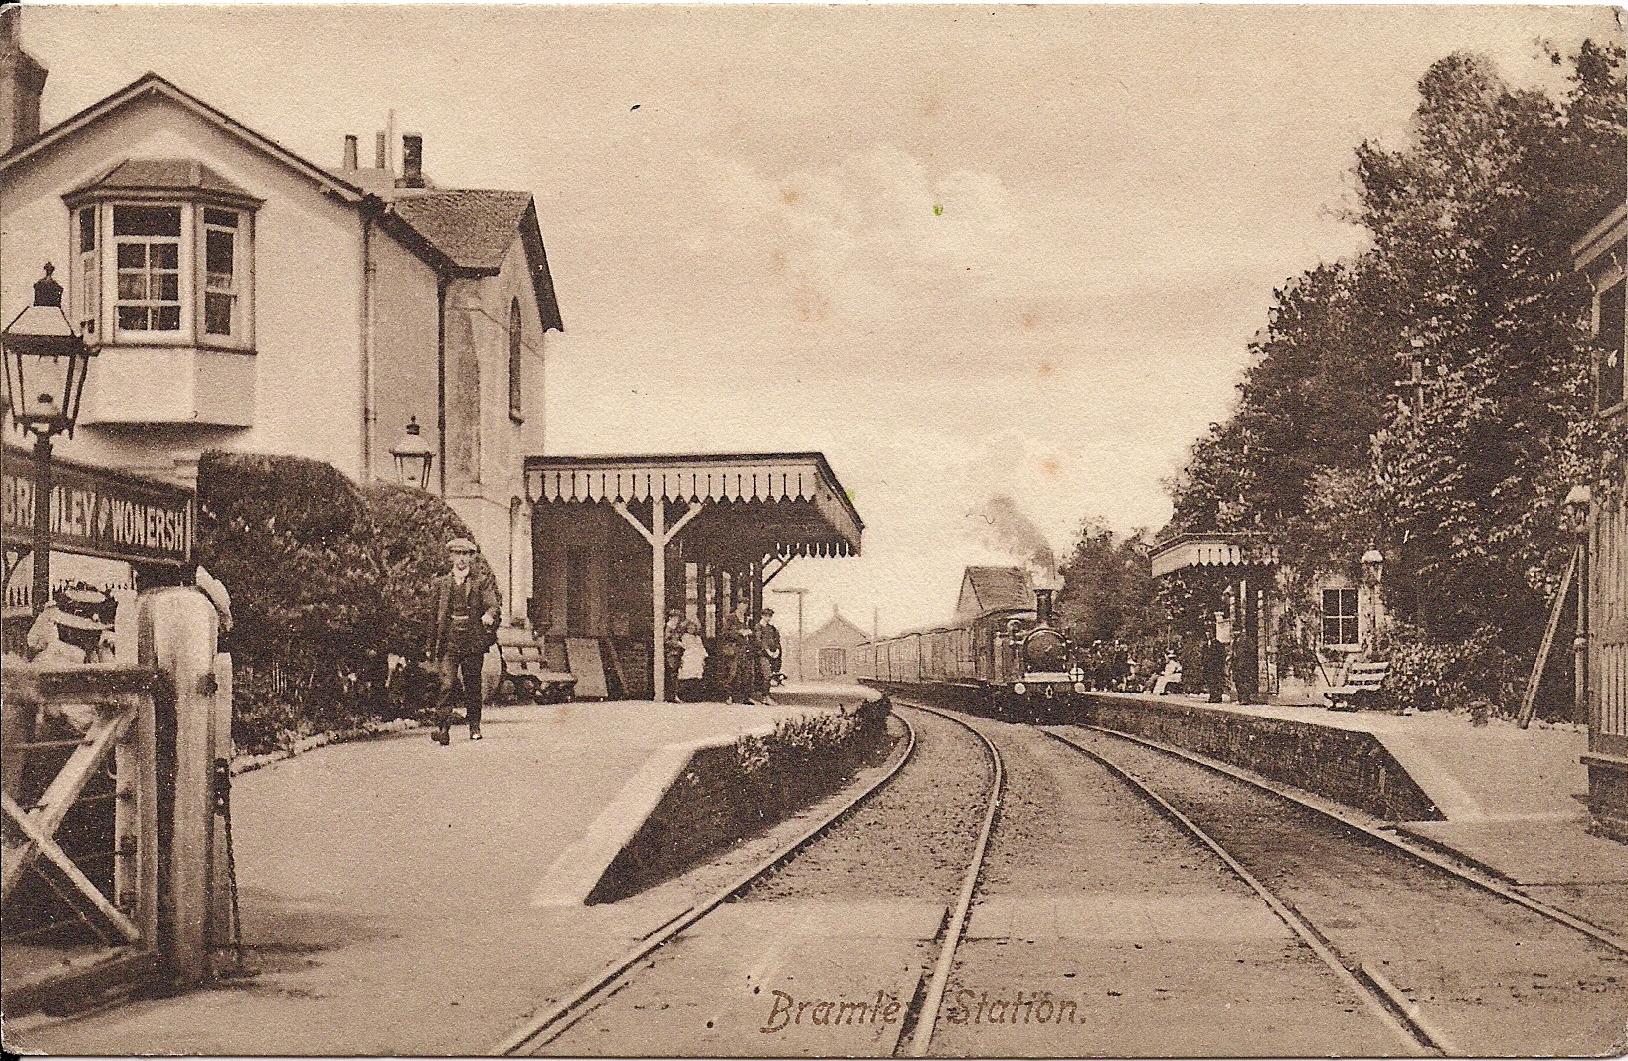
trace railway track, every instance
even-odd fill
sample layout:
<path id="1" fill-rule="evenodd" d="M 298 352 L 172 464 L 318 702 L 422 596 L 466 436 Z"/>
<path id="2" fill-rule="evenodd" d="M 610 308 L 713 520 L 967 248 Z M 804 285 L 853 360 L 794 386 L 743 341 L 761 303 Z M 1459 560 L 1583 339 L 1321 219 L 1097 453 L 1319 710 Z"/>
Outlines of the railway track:
<path id="1" fill-rule="evenodd" d="M 511 1055 L 572 1051 L 581 1040 L 571 1033 L 591 1013 L 603 1021 L 617 1023 L 600 1009 L 629 1008 L 627 998 L 640 989 L 660 994 L 661 988 L 650 981 L 675 971 L 654 972 L 657 958 L 667 958 L 680 967 L 675 974 L 683 977 L 685 960 L 663 950 L 706 929 L 705 920 L 752 904 L 745 901 L 755 889 L 773 888 L 774 875 L 851 819 L 856 810 L 905 772 L 907 762 L 919 767 L 919 717 L 913 725 L 908 712 L 896 715 L 907 728 L 908 748 L 882 777 L 842 809 L 772 857 L 755 866 L 709 900 L 678 917 L 570 993 L 551 1008 L 508 1036 L 494 1052 Z M 904 996 L 890 1021 L 901 1033 L 889 1045 L 899 1050 L 907 1033 L 911 1036 L 903 1053 L 921 1057 L 932 1040 L 933 1022 L 951 967 L 955 946 L 964 930 L 982 859 L 997 812 L 1002 784 L 999 752 L 966 722 L 947 713 L 923 708 L 921 712 L 962 730 L 978 741 L 992 773 L 979 808 L 979 821 L 970 858 L 958 866 L 958 893 L 946 919 L 943 902 L 934 904 L 936 919 L 943 925 L 939 953 L 931 979 L 923 987 L 919 980 L 910 981 L 917 988 Z M 686 1052 L 682 1043 L 652 1042 L 653 1050 Z M 762 979 L 764 960 L 748 979 Z M 706 1020 L 705 1029 L 713 1029 L 714 1020 Z M 625 1044 L 613 1052 L 627 1052 Z"/>
<path id="2" fill-rule="evenodd" d="M 1313 955 L 1340 990 L 1327 994 L 1332 1002 L 1355 1000 L 1368 1020 L 1379 1030 L 1379 1043 L 1387 1047 L 1385 1054 L 1424 1055 L 1453 1053 L 1453 1042 L 1412 1007 L 1381 977 L 1352 973 L 1330 948 L 1321 932 L 1253 875 L 1208 833 L 1128 772 L 1107 759 L 1054 735 L 1047 735 L 1059 745 L 1102 766 L 1119 784 L 1126 785 L 1157 808 L 1161 817 L 1175 824 L 1213 855 L 1287 927 L 1299 944 Z M 1003 739 L 1015 743 L 1038 731 L 1030 727 L 984 721 L 968 724 L 989 743 L 993 756 L 1002 754 L 986 730 L 1001 733 Z M 939 992 L 929 997 L 911 1053 L 919 1057 L 927 1052 L 943 995 Z M 1094 1042 L 1086 1052 L 1159 1053 L 1187 1051 L 1167 1048 L 1151 1038 L 1143 1042 L 1102 1049 Z M 1045 1052 L 1046 1048 L 1068 1049 L 1064 1040 L 1042 1038 L 1040 1042 L 1017 1040 L 1002 1043 L 1008 1053 Z M 983 958 L 967 957 L 958 973 L 963 982 L 973 983 L 991 976 L 977 967 Z M 959 951 L 960 937 L 948 937 L 940 953 L 945 981 Z M 951 1053 L 968 1053 L 964 1039 L 949 1045 Z M 1066 945 L 1077 951 L 1090 949 L 1070 939 Z M 906 705 L 940 714 L 946 713 L 906 701 Z M 1058 882 L 1033 880 L 1032 884 L 1044 888 Z M 1293 991 L 1293 986 L 1279 982 L 1275 989 Z M 964 921 L 952 926 L 952 931 L 965 931 Z M 1373 1050 L 1376 1041 L 1369 1038 L 1366 1049 Z M 1203 872 L 1195 863 L 1190 869 L 1195 873 Z M 1110 997 L 1123 994 L 1109 988 Z M 1329 1048 L 1342 1052 L 1339 1042 Z M 992 906 L 999 899 L 990 895 Z"/>
<path id="3" fill-rule="evenodd" d="M 1534 898 L 1475 867 L 1467 866 L 1400 838 L 1391 832 L 1375 827 L 1323 801 L 1309 799 L 1293 790 L 1275 785 L 1239 768 L 1154 740 L 1106 727 L 1079 724 L 1074 727 L 1103 734 L 1185 761 L 1212 773 L 1233 779 L 1325 818 L 1354 833 L 1361 833 L 1403 854 L 1458 878 L 1466 883 L 1529 909 L 1547 919 L 1580 933 L 1621 953 L 1628 954 L 1628 938 Z"/>
<path id="4" fill-rule="evenodd" d="M 1168 818 L 1190 831 L 1248 881 L 1340 977 L 1357 980 L 1421 1047 L 1453 1056 L 1599 1053 L 1620 1048 L 1628 1002 L 1628 963 L 1621 938 L 1339 813 L 1178 749 L 1096 726 L 1047 731 L 1048 737 L 1114 772 Z"/>
<path id="5" fill-rule="evenodd" d="M 1519 1027 L 1535 1022 L 1531 1008 L 1473 995 L 1474 953 L 1437 947 L 1443 930 L 1386 922 L 1386 905 L 1463 922 L 1462 895 L 1441 893 L 1448 876 L 1490 902 L 1509 898 L 1423 851 L 1374 853 L 1390 838 L 1317 809 L 1290 815 L 1216 792 L 1215 785 L 1248 787 L 1249 778 L 1125 735 L 1082 728 L 1039 730 L 896 699 L 909 744 L 884 775 L 856 799 L 716 895 L 681 915 L 500 1044 L 501 1053 L 675 1053 L 1092 1055 L 1267 1053 L 1401 1055 L 1590 1052 L 1602 1004 L 1560 1005 L 1543 1012 L 1558 1021 L 1580 1015 L 1583 1038 L 1521 1037 Z M 893 1034 L 862 1041 L 821 1037 L 761 1039 L 752 1033 L 785 1029 L 800 985 L 813 990 L 803 967 L 820 960 L 856 984 L 887 984 Z M 765 912 L 819 909 L 839 920 L 914 922 L 890 937 L 886 926 L 857 929 L 867 946 L 833 937 L 805 947 L 761 920 Z M 1012 1004 L 1025 1006 L 1025 1028 L 991 1027 L 999 1002 L 984 1004 L 1013 974 L 1033 979 Z M 1090 1011 L 1089 1026 L 1028 1028 L 1028 1017 L 1054 1001 Z M 1475 937 L 1507 950 L 1531 930 L 1494 917 Z M 1579 983 L 1611 986 L 1614 966 L 1584 957 Z M 1059 928 L 1025 927 L 1023 910 L 1051 902 Z M 1154 765 L 1165 760 L 1205 775 L 1206 785 Z M 902 838 L 879 854 L 874 834 L 884 825 Z M 1099 919 L 1091 932 L 1063 925 L 1070 913 Z M 1602 931 L 1563 916 L 1552 923 L 1594 937 Z M 867 904 L 875 895 L 915 899 L 917 907 Z M 927 829 L 939 812 L 960 824 L 960 832 Z M 1531 996 L 1556 1006 L 1533 968 Z M 1415 875 L 1397 874 L 1385 857 L 1406 862 Z M 909 862 L 923 844 L 934 849 L 932 860 Z M 1268 787 L 1251 799 L 1288 799 Z M 1522 916 L 1547 916 L 1509 899 Z M 1018 755 L 1016 790 L 1008 759 Z"/>

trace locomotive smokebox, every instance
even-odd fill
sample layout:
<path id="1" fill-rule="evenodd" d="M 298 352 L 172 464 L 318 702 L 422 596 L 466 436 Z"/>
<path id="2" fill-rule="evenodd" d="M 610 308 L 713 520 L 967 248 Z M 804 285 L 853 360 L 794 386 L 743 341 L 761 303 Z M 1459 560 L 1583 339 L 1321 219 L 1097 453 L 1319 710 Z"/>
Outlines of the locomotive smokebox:
<path id="1" fill-rule="evenodd" d="M 1035 595 L 1037 619 L 1040 624 L 1050 625 L 1053 615 L 1053 599 L 1054 591 L 1050 588 L 1037 588 L 1033 591 Z"/>

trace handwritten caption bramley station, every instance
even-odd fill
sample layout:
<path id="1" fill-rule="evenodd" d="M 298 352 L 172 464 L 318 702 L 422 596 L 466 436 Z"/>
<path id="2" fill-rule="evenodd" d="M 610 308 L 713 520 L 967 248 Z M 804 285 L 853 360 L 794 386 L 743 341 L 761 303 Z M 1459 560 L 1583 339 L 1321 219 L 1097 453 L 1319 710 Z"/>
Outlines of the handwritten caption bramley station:
<path id="1" fill-rule="evenodd" d="M 998 991 L 992 998 L 989 992 L 962 989 L 945 998 L 941 1018 L 950 1024 L 1083 1024 L 1075 999 L 1054 997 L 1050 991 L 1016 992 L 1014 998 Z M 903 1019 L 903 1005 L 897 997 L 878 990 L 874 1001 L 849 1001 L 845 999 L 798 999 L 783 991 L 773 990 L 768 1018 L 759 1031 L 764 1034 L 772 1034 L 794 1027 L 819 1027 L 872 1024 L 893 1024 Z"/>
<path id="2" fill-rule="evenodd" d="M 135 564 L 181 564 L 190 558 L 194 525 L 194 500 L 190 490 L 65 461 L 55 461 L 52 466 L 51 539 L 52 550 L 119 559 Z M 28 548 L 32 543 L 35 497 L 34 461 L 27 451 L 7 445 L 0 475 L 0 526 L 6 546 Z"/>

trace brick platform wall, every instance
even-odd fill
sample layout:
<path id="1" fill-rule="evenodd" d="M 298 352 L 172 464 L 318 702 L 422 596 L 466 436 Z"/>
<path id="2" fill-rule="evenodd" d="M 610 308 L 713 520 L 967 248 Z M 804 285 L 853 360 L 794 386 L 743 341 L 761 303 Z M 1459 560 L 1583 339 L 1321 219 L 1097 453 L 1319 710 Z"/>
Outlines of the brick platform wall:
<path id="1" fill-rule="evenodd" d="M 1582 758 L 1588 768 L 1589 780 L 1589 802 L 1593 830 L 1601 835 L 1628 842 L 1628 764 L 1616 757 L 1588 754 Z"/>
<path id="2" fill-rule="evenodd" d="M 764 767 L 743 777 L 735 744 L 697 749 L 638 831 L 616 856 L 588 896 L 588 904 L 620 900 L 693 867 L 843 789 L 862 766 L 881 763 L 892 749 L 885 705 L 868 705 L 876 714 L 874 724 L 859 727 L 842 747 L 822 747 L 808 753 L 812 761 L 785 754 L 772 754 Z"/>
<path id="3" fill-rule="evenodd" d="M 1087 694 L 1084 721 L 1176 746 L 1253 771 L 1270 779 L 1353 806 L 1385 820 L 1442 820 L 1444 816 L 1373 734 L 1289 720 L 1262 718 L 1177 703 L 1122 695 Z"/>

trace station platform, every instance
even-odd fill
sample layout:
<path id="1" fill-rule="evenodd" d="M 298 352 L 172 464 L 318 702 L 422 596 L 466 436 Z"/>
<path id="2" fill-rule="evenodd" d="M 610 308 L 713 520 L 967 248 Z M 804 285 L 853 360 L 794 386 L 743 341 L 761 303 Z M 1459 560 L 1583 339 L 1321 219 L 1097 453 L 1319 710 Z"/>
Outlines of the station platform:
<path id="1" fill-rule="evenodd" d="M 781 719 L 849 706 L 876 695 L 858 687 L 777 689 L 778 706 L 622 702 L 488 707 L 480 743 L 455 726 L 451 746 L 438 746 L 422 729 L 373 740 L 324 747 L 236 777 L 231 802 L 244 944 L 254 976 L 173 998 L 137 1001 L 64 1023 L 30 1016 L 7 1021 L 8 1046 L 30 1052 L 90 1054 L 481 1055 L 541 1003 L 593 972 L 695 901 L 668 887 L 615 904 L 585 906 L 562 893 L 562 884 L 594 877 L 590 861 L 615 848 L 614 834 L 660 800 L 663 772 L 687 760 L 687 749 L 770 731 Z"/>
<path id="2" fill-rule="evenodd" d="M 1443 711 L 1398 715 L 1382 712 L 1338 712 L 1314 706 L 1211 704 L 1200 697 L 1135 695 L 1135 699 L 1373 734 L 1443 814 L 1445 820 L 1394 822 L 1386 827 L 1505 879 L 1533 896 L 1616 933 L 1628 933 L 1628 846 L 1589 833 L 1586 801 L 1589 777 L 1579 758 L 1587 748 L 1586 729 L 1581 725 L 1536 722 L 1524 731 L 1511 720 L 1495 716 L 1477 727 L 1466 714 Z"/>

